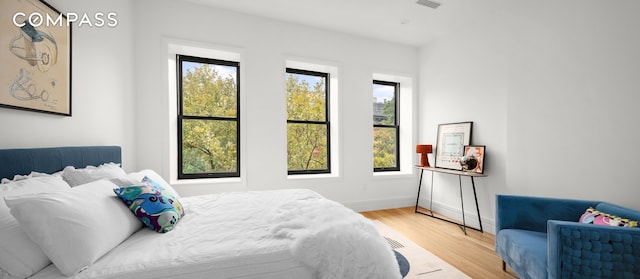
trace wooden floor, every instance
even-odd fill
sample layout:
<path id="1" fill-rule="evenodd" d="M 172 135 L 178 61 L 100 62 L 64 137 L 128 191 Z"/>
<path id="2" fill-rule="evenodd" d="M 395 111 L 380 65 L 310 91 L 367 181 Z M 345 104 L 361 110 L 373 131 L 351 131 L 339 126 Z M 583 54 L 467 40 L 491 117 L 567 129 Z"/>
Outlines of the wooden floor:
<path id="1" fill-rule="evenodd" d="M 467 230 L 467 237 L 457 225 L 419 214 L 414 213 L 414 206 L 405 208 L 365 212 L 361 214 L 370 219 L 377 220 L 394 229 L 424 248 L 460 270 L 472 278 L 519 278 L 508 268 L 504 273 L 501 260 L 494 251 L 494 244 L 495 238 L 493 234 L 483 233 L 473 230 Z"/>

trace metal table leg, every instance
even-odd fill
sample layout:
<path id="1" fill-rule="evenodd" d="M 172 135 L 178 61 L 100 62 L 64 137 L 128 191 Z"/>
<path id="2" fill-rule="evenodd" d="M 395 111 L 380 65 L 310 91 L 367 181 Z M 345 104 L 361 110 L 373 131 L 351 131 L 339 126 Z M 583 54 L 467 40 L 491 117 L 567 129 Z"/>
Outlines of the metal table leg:
<path id="1" fill-rule="evenodd" d="M 421 189 L 424 171 L 424 169 L 421 169 L 418 191 L 417 196 L 416 203 L 414 211 L 417 213 L 432 217 L 441 220 L 454 224 L 458 225 L 465 235 L 467 235 L 467 228 L 482 232 L 483 230 L 476 192 L 473 176 L 470 176 L 474 193 L 474 197 L 480 228 L 468 227 L 466 225 L 466 220 L 464 208 L 464 203 L 462 186 L 461 175 L 458 175 L 459 179 L 459 187 L 461 203 L 462 215 L 463 222 L 461 224 L 457 222 L 442 218 L 434 215 L 432 208 L 433 206 L 433 197 L 434 179 L 434 175 L 432 171 L 431 178 L 431 185 L 429 201 L 429 213 L 422 212 L 418 210 L 419 200 Z"/>
<path id="2" fill-rule="evenodd" d="M 419 182 L 419 186 L 417 196 L 415 208 L 415 213 L 419 213 L 418 208 L 419 199 L 421 190 L 422 179 L 424 170 L 421 170 Z"/>
<path id="3" fill-rule="evenodd" d="M 466 228 L 467 228 L 466 224 L 464 206 L 463 197 L 462 186 L 461 177 L 462 176 L 458 175 L 459 179 L 459 186 L 461 203 L 462 217 L 463 220 L 462 229 L 465 235 L 467 235 Z"/>
<path id="4" fill-rule="evenodd" d="M 431 217 L 436 217 L 433 214 L 433 205 L 432 207 L 433 199 L 433 191 L 434 185 L 433 181 L 434 179 L 434 175 L 432 171 L 431 175 L 430 196 L 429 209 Z"/>
<path id="5" fill-rule="evenodd" d="M 475 202 L 478 218 L 480 230 L 480 232 L 483 232 L 483 228 L 482 224 L 481 217 L 479 209 L 478 202 L 475 185 L 473 176 L 469 177 L 471 178 L 472 185 L 474 196 Z"/>

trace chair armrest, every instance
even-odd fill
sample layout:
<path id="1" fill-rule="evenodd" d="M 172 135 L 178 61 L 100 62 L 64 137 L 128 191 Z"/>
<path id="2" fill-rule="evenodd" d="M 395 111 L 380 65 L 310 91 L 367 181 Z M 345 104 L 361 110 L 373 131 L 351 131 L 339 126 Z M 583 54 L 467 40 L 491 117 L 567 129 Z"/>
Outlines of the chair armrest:
<path id="1" fill-rule="evenodd" d="M 592 207 L 599 203 L 598 201 L 578 200 L 554 198 L 523 196 L 503 195 L 496 195 L 496 233 L 503 229 L 521 229 L 542 232 L 546 232 L 547 228 L 547 220 L 578 221 L 580 217 L 588 207 Z"/>
<path id="2" fill-rule="evenodd" d="M 548 223 L 548 278 L 566 278 L 570 277 L 589 278 L 635 278 L 640 272 L 640 228 L 614 227 L 563 221 L 551 220 Z"/>

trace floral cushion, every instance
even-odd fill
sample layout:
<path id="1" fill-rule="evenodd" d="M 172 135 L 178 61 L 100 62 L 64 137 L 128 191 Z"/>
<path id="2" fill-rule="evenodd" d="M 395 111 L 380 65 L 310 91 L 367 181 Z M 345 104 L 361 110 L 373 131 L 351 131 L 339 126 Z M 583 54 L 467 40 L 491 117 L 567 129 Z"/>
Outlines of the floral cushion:
<path id="1" fill-rule="evenodd" d="M 620 217 L 605 213 L 594 209 L 594 208 L 589 207 L 581 217 L 579 221 L 581 223 L 587 223 L 591 224 L 609 226 L 632 227 L 637 227 L 639 222 Z"/>
<path id="2" fill-rule="evenodd" d="M 117 195 L 134 214 L 140 220 L 149 228 L 157 232 L 165 233 L 171 231 L 185 214 L 183 207 L 176 197 L 171 194 L 157 183 L 145 176 L 142 181 L 138 184 L 125 187 L 115 188 L 114 191 Z"/>

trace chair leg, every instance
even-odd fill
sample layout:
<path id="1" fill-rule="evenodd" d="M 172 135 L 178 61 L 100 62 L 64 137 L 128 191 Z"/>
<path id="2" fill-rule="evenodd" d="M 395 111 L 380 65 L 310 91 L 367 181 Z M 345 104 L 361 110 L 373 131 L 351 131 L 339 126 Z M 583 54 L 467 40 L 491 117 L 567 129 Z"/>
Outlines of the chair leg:
<path id="1" fill-rule="evenodd" d="M 506 264 L 504 260 L 502 262 L 502 270 L 505 271 L 506 271 Z"/>

